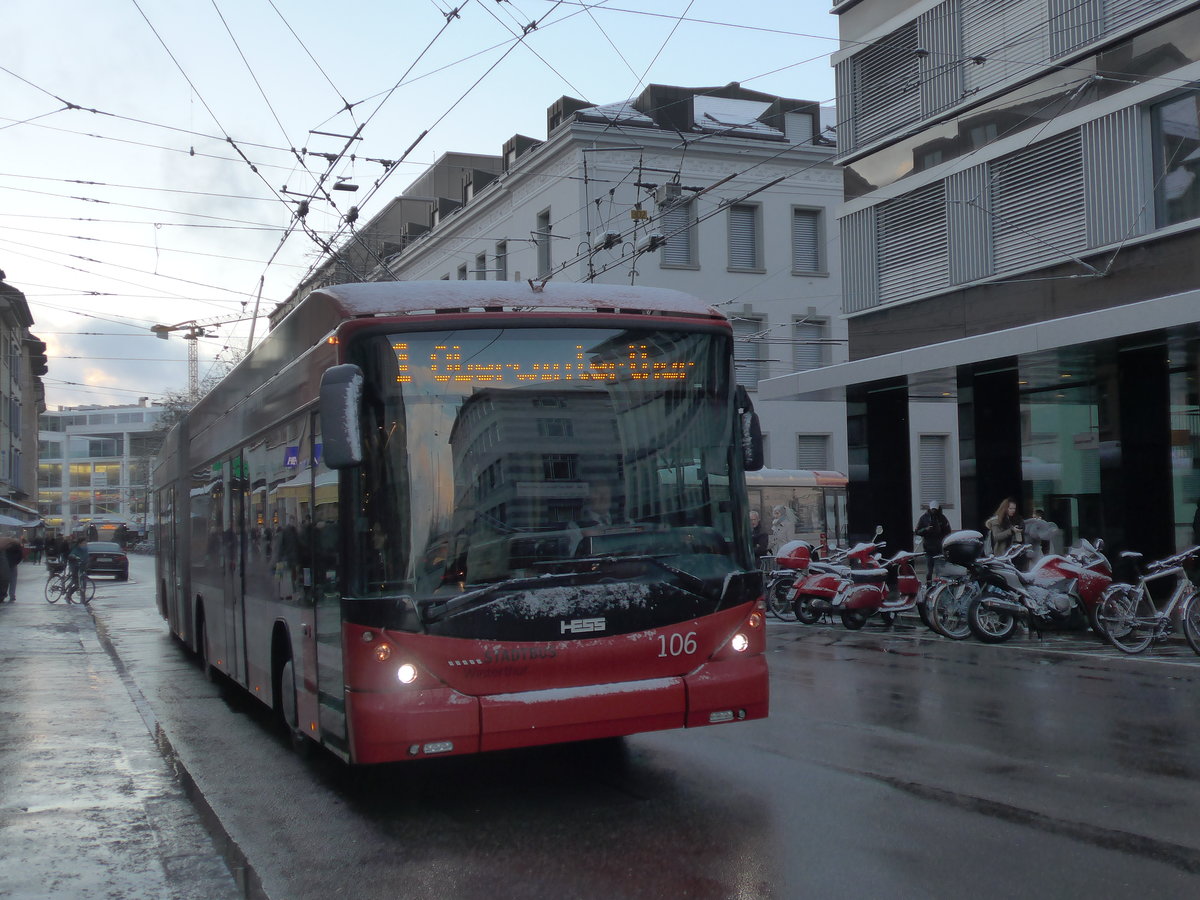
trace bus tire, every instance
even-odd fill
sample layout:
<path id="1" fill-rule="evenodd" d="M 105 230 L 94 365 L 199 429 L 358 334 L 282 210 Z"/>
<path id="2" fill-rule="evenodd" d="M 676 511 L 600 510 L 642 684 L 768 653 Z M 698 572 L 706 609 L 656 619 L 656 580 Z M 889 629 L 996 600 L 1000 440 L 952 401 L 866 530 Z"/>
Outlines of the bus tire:
<path id="1" fill-rule="evenodd" d="M 312 744 L 299 727 L 298 708 L 293 660 L 289 657 L 284 664 L 280 673 L 280 686 L 279 715 L 287 732 L 292 749 L 304 759 L 311 753 Z"/>
<path id="2" fill-rule="evenodd" d="M 208 644 L 206 623 L 202 610 L 197 619 L 196 637 L 197 645 L 196 650 L 199 666 L 206 681 L 212 683 L 215 679 L 215 673 L 211 662 Z"/>

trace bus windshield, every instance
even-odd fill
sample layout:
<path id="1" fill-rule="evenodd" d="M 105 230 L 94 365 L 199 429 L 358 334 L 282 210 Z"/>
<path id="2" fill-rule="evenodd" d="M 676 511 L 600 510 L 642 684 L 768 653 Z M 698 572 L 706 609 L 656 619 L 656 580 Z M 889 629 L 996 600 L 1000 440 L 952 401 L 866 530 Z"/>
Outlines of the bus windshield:
<path id="1" fill-rule="evenodd" d="M 367 336 L 350 353 L 365 375 L 363 414 L 364 460 L 356 475 L 350 593 L 362 597 L 405 594 L 428 606 L 502 585 L 554 583 L 556 578 L 626 578 L 632 561 L 645 561 L 647 577 L 676 582 L 687 592 L 718 600 L 724 578 L 747 567 L 744 491 L 734 490 L 741 478 L 728 371 L 728 337 L 718 332 L 636 328 L 525 327 L 452 330 Z"/>

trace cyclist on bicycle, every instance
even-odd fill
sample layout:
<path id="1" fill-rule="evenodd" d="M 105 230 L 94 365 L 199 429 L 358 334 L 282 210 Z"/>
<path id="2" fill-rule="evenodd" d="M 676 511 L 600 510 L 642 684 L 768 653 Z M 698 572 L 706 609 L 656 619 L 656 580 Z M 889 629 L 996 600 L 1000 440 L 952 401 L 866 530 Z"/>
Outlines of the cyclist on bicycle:
<path id="1" fill-rule="evenodd" d="M 80 587 L 80 577 L 85 569 L 88 556 L 87 549 L 87 543 L 82 535 L 75 535 L 71 541 L 71 548 L 67 555 L 66 561 L 68 576 L 67 595 L 69 599 Z"/>

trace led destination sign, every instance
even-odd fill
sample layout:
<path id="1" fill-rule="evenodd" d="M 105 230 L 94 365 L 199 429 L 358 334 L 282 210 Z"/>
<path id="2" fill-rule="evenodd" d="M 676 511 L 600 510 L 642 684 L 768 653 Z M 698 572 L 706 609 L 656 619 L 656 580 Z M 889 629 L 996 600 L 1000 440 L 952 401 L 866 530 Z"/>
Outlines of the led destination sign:
<path id="1" fill-rule="evenodd" d="M 431 380 L 439 383 L 510 384 L 533 382 L 599 381 L 684 381 L 695 374 L 696 362 L 690 359 L 664 358 L 662 348 L 648 343 L 629 343 L 623 346 L 607 345 L 603 359 L 580 344 L 562 345 L 554 341 L 509 343 L 495 342 L 488 346 L 477 347 L 447 342 L 431 344 L 418 348 L 410 341 L 393 341 L 391 346 L 397 362 L 397 383 Z"/>

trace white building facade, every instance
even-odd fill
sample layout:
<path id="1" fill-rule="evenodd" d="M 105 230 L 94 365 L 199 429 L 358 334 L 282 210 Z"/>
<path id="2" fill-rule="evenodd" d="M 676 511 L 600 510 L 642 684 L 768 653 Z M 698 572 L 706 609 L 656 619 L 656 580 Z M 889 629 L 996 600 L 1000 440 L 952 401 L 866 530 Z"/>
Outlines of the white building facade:
<path id="1" fill-rule="evenodd" d="M 64 534 L 79 532 L 94 524 L 124 524 L 128 532 L 144 534 L 152 530 L 148 504 L 150 463 L 161 445 L 162 432 L 157 429 L 166 409 L 143 398 L 137 405 L 64 407 L 42 413 L 39 432 L 38 509 L 49 531 Z"/>
<path id="2" fill-rule="evenodd" d="M 718 307 L 731 318 L 736 332 L 739 380 L 754 392 L 761 379 L 845 360 L 845 326 L 840 318 L 841 284 L 835 213 L 841 198 L 841 173 L 833 163 L 834 148 L 815 103 L 762 94 L 733 86 L 704 89 L 651 85 L 635 100 L 598 107 L 565 96 L 548 108 L 546 140 L 514 136 L 497 156 L 448 153 L 358 233 L 358 239 L 295 292 L 289 304 L 316 286 L 341 280 L 568 280 L 667 287 L 691 293 Z M 837 404 L 756 399 L 766 439 L 767 465 L 783 468 L 841 469 L 846 464 L 845 409 Z M 275 321 L 288 310 L 287 303 L 273 314 Z"/>

